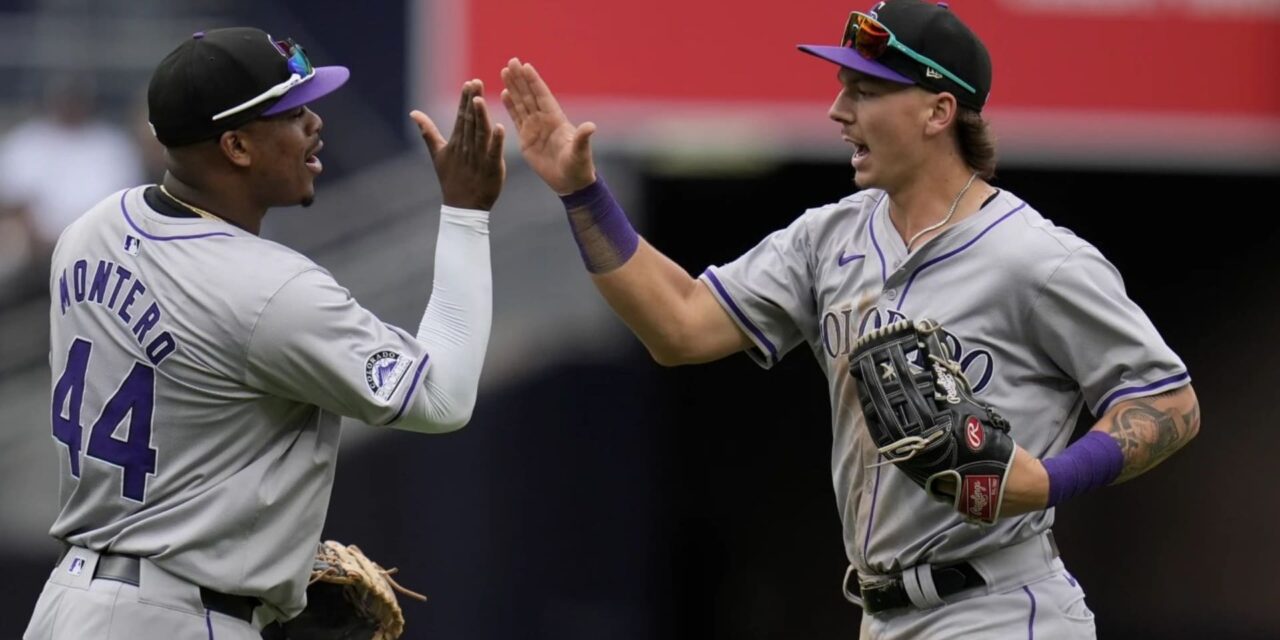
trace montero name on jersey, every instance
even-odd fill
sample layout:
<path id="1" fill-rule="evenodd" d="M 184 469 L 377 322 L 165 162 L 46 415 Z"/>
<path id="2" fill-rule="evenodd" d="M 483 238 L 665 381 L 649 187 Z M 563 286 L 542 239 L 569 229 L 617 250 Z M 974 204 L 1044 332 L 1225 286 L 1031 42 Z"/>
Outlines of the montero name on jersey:
<path id="1" fill-rule="evenodd" d="M 137 310 L 145 300 L 140 301 L 139 297 L 145 295 L 148 286 L 123 266 L 107 260 L 97 260 L 91 280 L 89 276 L 89 259 L 80 259 L 75 262 L 70 270 L 64 269 L 59 278 L 58 288 L 61 314 L 65 316 L 72 303 L 80 304 L 91 302 L 111 310 L 123 325 L 130 330 L 138 344 L 143 347 L 149 362 L 155 367 L 177 349 L 178 344 L 171 332 L 164 330 L 148 339 L 152 332 L 163 319 L 163 313 L 154 298 L 137 317 L 133 316 L 130 309 Z M 132 280 L 126 292 L 125 284 Z"/>

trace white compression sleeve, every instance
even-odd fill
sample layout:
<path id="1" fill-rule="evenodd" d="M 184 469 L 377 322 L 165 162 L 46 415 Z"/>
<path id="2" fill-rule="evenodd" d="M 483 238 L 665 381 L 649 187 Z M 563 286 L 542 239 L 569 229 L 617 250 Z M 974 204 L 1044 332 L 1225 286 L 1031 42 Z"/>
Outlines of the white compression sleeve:
<path id="1" fill-rule="evenodd" d="M 475 404 L 479 380 L 492 325 L 492 284 L 488 222 L 489 212 L 456 208 L 445 205 L 442 209 L 436 249 L 432 292 L 416 337 L 427 346 L 430 363 L 424 381 L 425 411 L 413 411 L 394 426 L 398 428 L 419 431 L 440 432 L 456 430 L 468 422 Z"/>

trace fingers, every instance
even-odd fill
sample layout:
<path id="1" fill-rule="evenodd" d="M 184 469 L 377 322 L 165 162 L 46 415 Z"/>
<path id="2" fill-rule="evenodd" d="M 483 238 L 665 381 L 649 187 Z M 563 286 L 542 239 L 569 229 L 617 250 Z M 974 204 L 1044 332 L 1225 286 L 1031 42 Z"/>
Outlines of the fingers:
<path id="1" fill-rule="evenodd" d="M 480 84 L 478 80 L 472 80 L 467 83 L 470 89 L 465 108 L 462 133 L 459 139 L 462 157 L 470 159 L 479 149 L 484 149 L 484 144 L 476 145 L 478 125 L 476 101 Z"/>
<path id="2" fill-rule="evenodd" d="M 526 78 L 531 91 L 533 94 L 535 102 L 541 110 L 555 112 L 560 110 L 558 103 L 545 82 L 540 76 L 532 64 L 524 64 Z"/>
<path id="3" fill-rule="evenodd" d="M 487 104 L 482 96 L 475 96 L 473 100 L 474 117 L 475 125 L 471 145 L 476 159 L 488 159 L 491 153 L 492 137 L 496 133 L 488 111 Z"/>
<path id="4" fill-rule="evenodd" d="M 486 102 L 481 95 L 473 99 L 476 109 L 478 122 L 477 135 L 475 139 L 475 147 L 478 151 L 483 150 L 488 156 L 501 156 L 505 130 L 501 124 L 494 124 Z"/>
<path id="5" fill-rule="evenodd" d="M 565 118 L 562 110 L 547 84 L 542 79 L 532 64 L 522 62 L 517 58 L 511 58 L 500 73 L 505 89 L 502 94 L 502 101 L 518 128 L 522 128 L 529 118 L 550 116 L 558 121 Z"/>
<path id="6" fill-rule="evenodd" d="M 495 162 L 500 162 L 503 156 L 505 137 L 505 128 L 501 123 L 494 127 L 492 136 L 487 150 L 488 160 Z"/>
<path id="7" fill-rule="evenodd" d="M 471 99 L 474 95 L 473 86 L 473 81 L 469 80 L 463 84 L 453 130 L 450 137 L 450 141 L 454 142 L 467 139 L 466 132 L 466 123 L 468 115 L 471 111 Z"/>
<path id="8" fill-rule="evenodd" d="M 589 157 L 591 152 L 590 145 L 590 137 L 597 129 L 595 124 L 591 122 L 586 122 L 578 126 L 575 132 L 574 143 L 574 154 L 580 157 Z"/>
<path id="9" fill-rule="evenodd" d="M 450 154 L 465 160 L 477 158 L 490 152 L 494 127 L 485 102 L 482 96 L 484 82 L 474 79 L 463 83 L 454 127 L 449 140 L 445 140 L 432 120 L 421 111 L 415 110 L 410 115 L 419 128 L 433 161 L 447 145 L 450 149 Z"/>
<path id="10" fill-rule="evenodd" d="M 508 63 L 507 70 L 508 72 L 503 81 L 509 81 L 508 85 L 513 101 L 529 115 L 535 114 L 539 112 L 538 102 L 529 81 L 529 65 L 520 63 L 519 58 L 512 58 Z"/>
<path id="11" fill-rule="evenodd" d="M 524 116 L 521 111 L 516 106 L 512 98 L 509 90 L 503 89 L 500 95 L 501 100 L 508 113 L 518 128 L 522 127 L 524 122 Z"/>
<path id="12" fill-rule="evenodd" d="M 515 75 L 518 68 L 518 59 L 512 58 L 505 67 L 500 70 L 500 76 L 504 86 L 501 96 L 504 106 L 518 127 L 521 127 L 530 115 L 524 105 L 523 101 L 518 98 L 519 89 L 515 83 Z"/>
<path id="13" fill-rule="evenodd" d="M 476 123 L 475 127 L 478 138 L 474 138 L 481 144 L 477 148 L 486 148 L 487 143 L 493 128 L 493 123 L 486 102 L 483 97 L 483 86 L 481 85 L 478 95 L 472 99 Z"/>
<path id="14" fill-rule="evenodd" d="M 522 95 L 526 90 L 526 84 L 520 81 L 520 77 L 523 72 L 523 67 L 518 58 L 511 58 L 503 69 L 500 70 L 500 76 L 505 86 L 517 104 L 523 108 Z"/>
<path id="15" fill-rule="evenodd" d="M 421 136 L 426 144 L 429 153 L 433 161 L 438 153 L 447 143 L 432 120 L 424 113 L 418 110 L 414 110 L 409 113 L 411 119 L 416 123 L 419 128 Z"/>

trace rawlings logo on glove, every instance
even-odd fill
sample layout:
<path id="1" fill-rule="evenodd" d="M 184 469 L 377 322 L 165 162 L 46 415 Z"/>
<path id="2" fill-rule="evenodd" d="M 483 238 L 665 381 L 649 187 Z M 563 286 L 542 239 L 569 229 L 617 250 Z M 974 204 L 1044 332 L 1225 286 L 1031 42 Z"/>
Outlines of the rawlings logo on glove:
<path id="1" fill-rule="evenodd" d="M 991 524 L 998 517 L 1008 472 L 1015 450 L 1008 424 L 994 409 L 975 400 L 968 380 L 942 340 L 942 327 L 934 321 L 926 320 L 918 322 L 900 321 L 869 333 L 858 340 L 850 356 L 850 372 L 856 382 L 869 434 L 887 461 L 878 464 L 893 463 L 934 498 L 949 503 L 969 522 Z M 955 495 L 944 492 L 942 479 L 949 479 Z M 924 368 L 912 366 L 913 360 L 925 364 Z"/>

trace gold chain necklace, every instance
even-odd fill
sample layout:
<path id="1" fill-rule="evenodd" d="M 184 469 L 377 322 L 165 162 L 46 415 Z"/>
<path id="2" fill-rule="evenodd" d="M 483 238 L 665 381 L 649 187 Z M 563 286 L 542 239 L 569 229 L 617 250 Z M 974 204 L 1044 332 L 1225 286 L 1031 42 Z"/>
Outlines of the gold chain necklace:
<path id="1" fill-rule="evenodd" d="M 222 222 L 226 222 L 226 220 L 217 215 L 195 206 L 182 200 L 171 194 L 163 184 L 160 184 L 159 187 L 162 192 L 171 199 L 203 218 Z"/>
<path id="2" fill-rule="evenodd" d="M 927 232 L 932 231 L 946 224 L 953 216 L 962 198 L 972 185 L 977 176 L 975 171 L 970 177 L 965 185 L 956 196 L 952 203 L 948 212 L 944 218 L 938 222 L 916 233 L 906 244 L 907 251 L 911 252 L 911 247 L 915 240 Z"/>

